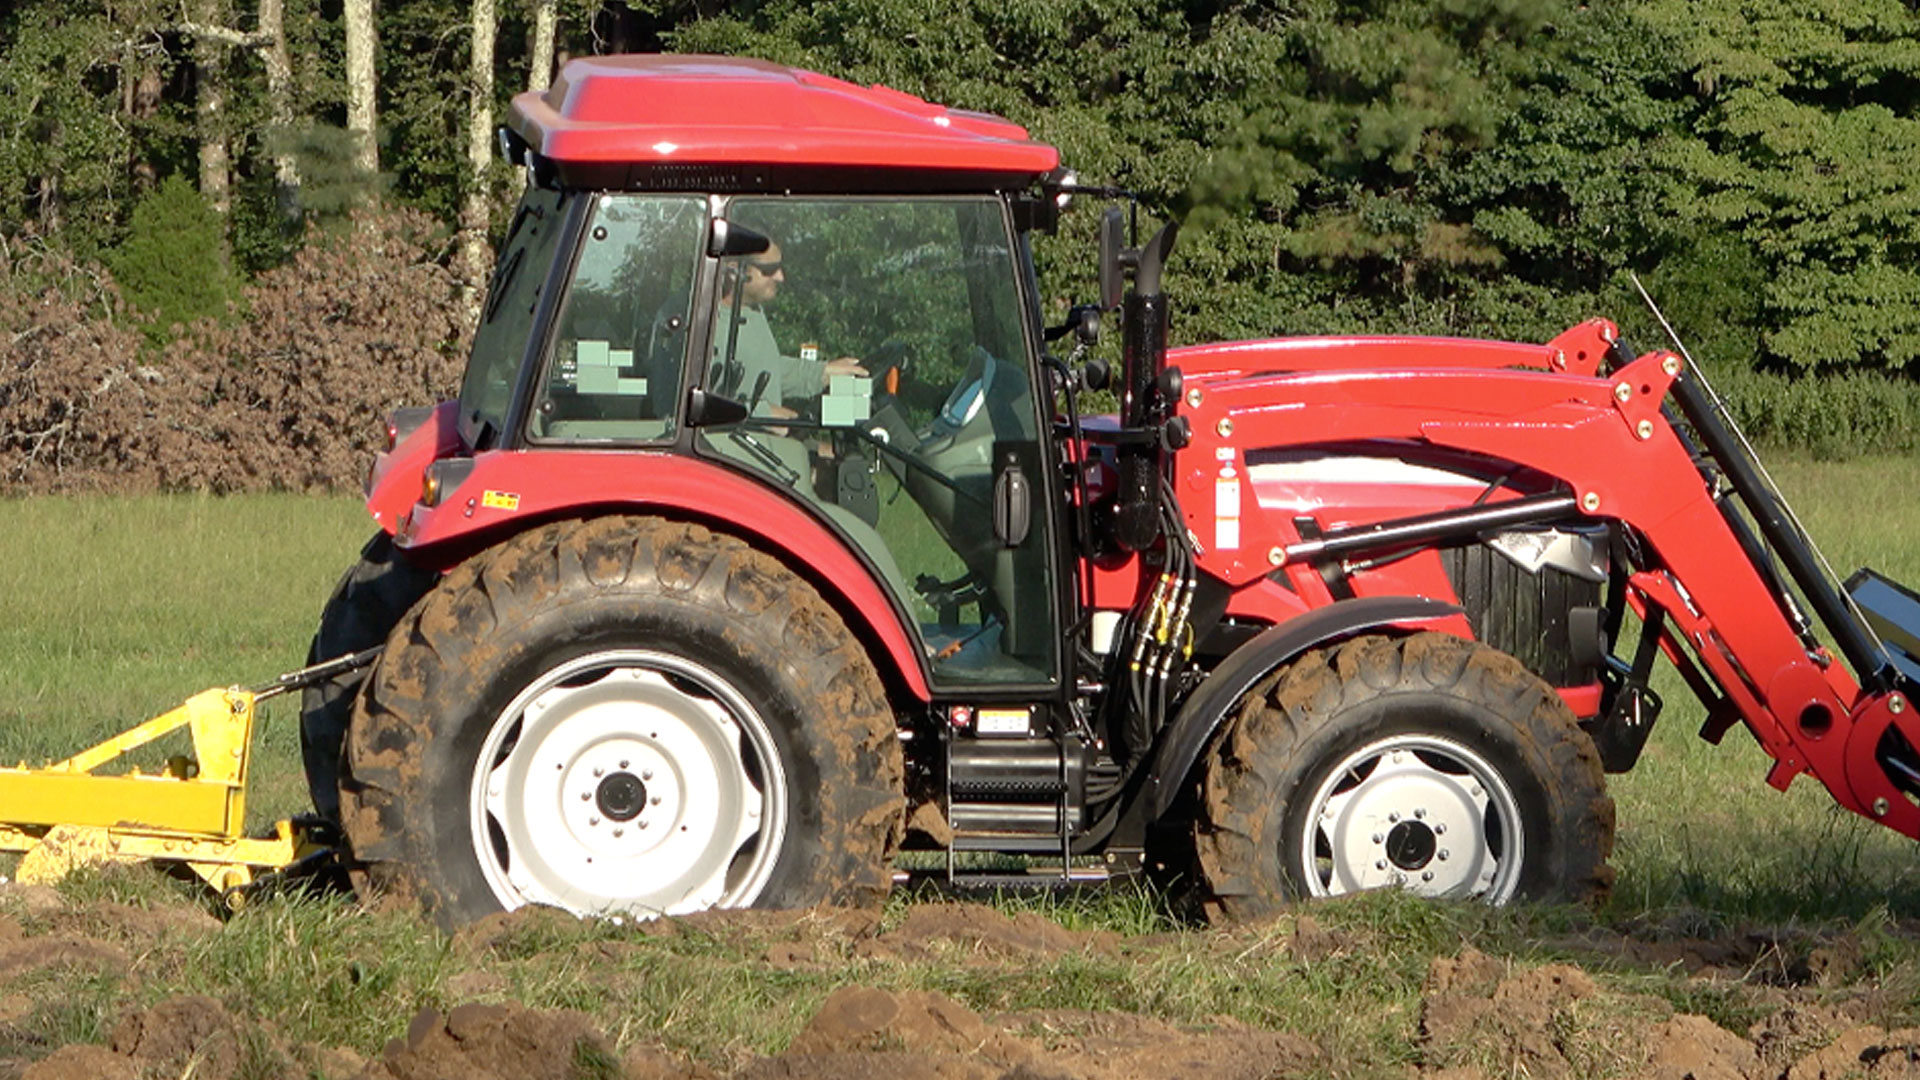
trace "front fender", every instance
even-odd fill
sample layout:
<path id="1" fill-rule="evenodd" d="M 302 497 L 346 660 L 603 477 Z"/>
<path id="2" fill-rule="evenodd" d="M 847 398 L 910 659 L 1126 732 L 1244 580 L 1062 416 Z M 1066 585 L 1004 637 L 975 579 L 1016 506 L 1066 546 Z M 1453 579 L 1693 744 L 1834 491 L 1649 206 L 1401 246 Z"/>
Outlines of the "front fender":
<path id="1" fill-rule="evenodd" d="M 1367 630 L 1396 625 L 1425 623 L 1465 615 L 1459 606 L 1419 597 L 1389 596 L 1344 600 L 1309 612 L 1263 631 L 1229 655 L 1188 698 L 1160 742 L 1148 781 L 1149 819 L 1160 819 L 1174 803 L 1183 782 L 1230 711 L 1260 678 L 1310 649 Z"/>

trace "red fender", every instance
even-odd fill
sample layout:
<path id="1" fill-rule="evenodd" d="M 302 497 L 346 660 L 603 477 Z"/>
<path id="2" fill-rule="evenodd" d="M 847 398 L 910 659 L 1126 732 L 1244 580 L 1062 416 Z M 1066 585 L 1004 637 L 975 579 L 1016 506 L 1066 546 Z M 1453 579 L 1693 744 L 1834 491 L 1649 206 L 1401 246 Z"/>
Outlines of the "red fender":
<path id="1" fill-rule="evenodd" d="M 805 509 L 756 482 L 716 464 L 666 452 L 540 449 L 489 451 L 473 456 L 471 472 L 433 508 L 418 504 L 419 472 L 434 459 L 415 442 L 429 443 L 435 436 L 423 429 L 382 459 L 369 495 L 369 509 L 386 525 L 392 513 L 396 542 L 416 564 L 444 570 L 504 538 L 546 521 L 621 512 L 659 513 L 702 520 L 748 541 L 802 572 L 880 645 L 901 685 L 922 702 L 931 698 L 927 671 L 913 637 L 888 593 L 850 547 Z M 394 512 L 403 488 L 412 492 L 406 510 Z"/>

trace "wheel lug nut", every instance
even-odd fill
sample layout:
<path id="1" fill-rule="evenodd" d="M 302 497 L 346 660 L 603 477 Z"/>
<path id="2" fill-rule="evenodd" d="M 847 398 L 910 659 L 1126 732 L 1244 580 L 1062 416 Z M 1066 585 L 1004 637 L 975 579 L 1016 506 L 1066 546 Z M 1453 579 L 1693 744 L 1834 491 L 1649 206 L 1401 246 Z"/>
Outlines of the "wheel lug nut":
<path id="1" fill-rule="evenodd" d="M 1400 815 L 1396 812 L 1391 812 L 1388 816 L 1389 823 L 1397 823 L 1401 820 Z"/>
<path id="2" fill-rule="evenodd" d="M 592 793 L 589 791 L 583 791 L 580 795 L 581 801 L 590 801 L 592 797 Z"/>
<path id="3" fill-rule="evenodd" d="M 624 835 L 624 828 L 616 828 L 612 830 L 612 835 L 617 838 Z"/>
<path id="4" fill-rule="evenodd" d="M 626 770 L 629 766 L 629 760 L 621 760 L 618 767 L 622 770 Z"/>
<path id="5" fill-rule="evenodd" d="M 1376 869 L 1385 870 L 1387 866 L 1386 860 L 1382 859 L 1375 862 Z"/>
<path id="6" fill-rule="evenodd" d="M 661 797 L 658 795 L 651 796 L 649 801 L 650 805 L 658 806 L 661 802 Z"/>
<path id="7" fill-rule="evenodd" d="M 1440 860 L 1444 861 L 1450 857 L 1450 849 L 1442 848 L 1438 850 L 1436 857 Z"/>
<path id="8" fill-rule="evenodd" d="M 1426 816 L 1426 811 L 1422 808 L 1416 808 L 1414 812 L 1414 817 L 1423 821 Z"/>
<path id="9" fill-rule="evenodd" d="M 1447 831 L 1448 826 L 1444 823 L 1438 823 L 1433 826 L 1434 832 L 1438 835 L 1444 835 Z"/>
<path id="10" fill-rule="evenodd" d="M 636 823 L 638 828 L 643 830 L 649 827 L 649 822 L 644 819 L 639 819 Z"/>
<path id="11" fill-rule="evenodd" d="M 594 777 L 603 777 L 606 771 L 600 767 L 596 767 L 592 770 Z"/>
<path id="12" fill-rule="evenodd" d="M 1378 833 L 1374 833 L 1371 838 L 1373 843 L 1380 844 L 1384 842 L 1384 834 Z"/>
<path id="13" fill-rule="evenodd" d="M 1431 882 L 1435 876 L 1432 871 L 1424 871 L 1422 874 L 1422 880 L 1426 882 Z"/>
<path id="14" fill-rule="evenodd" d="M 641 775 L 641 779 L 645 781 L 653 779 L 654 774 L 652 770 L 643 769 Z"/>
<path id="15" fill-rule="evenodd" d="M 588 822 L 590 826 L 597 826 L 600 822 L 601 819 L 597 816 L 590 816 Z"/>

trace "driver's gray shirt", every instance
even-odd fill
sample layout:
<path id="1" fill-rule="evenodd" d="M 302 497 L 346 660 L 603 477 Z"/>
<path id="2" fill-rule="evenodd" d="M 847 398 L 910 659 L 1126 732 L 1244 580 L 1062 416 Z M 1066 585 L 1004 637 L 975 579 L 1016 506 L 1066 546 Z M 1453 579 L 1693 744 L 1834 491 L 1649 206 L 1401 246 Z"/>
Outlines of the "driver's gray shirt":
<path id="1" fill-rule="evenodd" d="M 743 377 L 738 385 L 737 396 L 742 403 L 752 400 L 755 386 L 763 372 L 769 375 L 766 387 L 755 404 L 753 416 L 770 416 L 772 406 L 784 406 L 788 399 L 802 400 L 819 395 L 824 387 L 825 360 L 806 360 L 781 353 L 764 312 L 761 308 L 742 305 L 739 311 L 738 340 L 731 359 L 741 366 Z M 713 360 L 726 360 L 734 309 L 731 304 L 722 303 L 714 335 Z"/>

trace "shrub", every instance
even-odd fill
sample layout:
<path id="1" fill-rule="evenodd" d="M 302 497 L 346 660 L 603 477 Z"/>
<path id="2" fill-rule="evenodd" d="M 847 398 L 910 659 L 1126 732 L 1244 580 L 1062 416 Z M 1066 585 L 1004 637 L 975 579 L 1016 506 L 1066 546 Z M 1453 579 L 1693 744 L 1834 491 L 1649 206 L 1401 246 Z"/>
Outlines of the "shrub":
<path id="1" fill-rule="evenodd" d="M 347 229 L 315 234 L 290 263 L 263 276 L 244 293 L 252 318 L 236 326 L 201 321 L 156 359 L 142 359 L 139 337 L 108 316 L 115 308 L 113 284 L 102 276 L 94 293 L 56 286 L 0 266 L 0 483 L 10 492 L 73 490 L 315 491 L 356 489 L 377 446 L 381 419 L 394 408 L 448 397 L 456 385 L 468 334 L 455 280 L 444 265 L 445 247 L 432 220 L 417 213 L 369 210 L 354 214 Z M 81 266 L 67 263 L 60 281 L 92 281 Z"/>
<path id="2" fill-rule="evenodd" d="M 236 292 L 221 219 L 186 180 L 173 174 L 135 205 L 126 241 L 109 260 L 124 297 L 134 309 L 152 318 L 145 331 L 156 346 L 172 339 L 181 328 L 203 319 L 225 317 Z"/>

